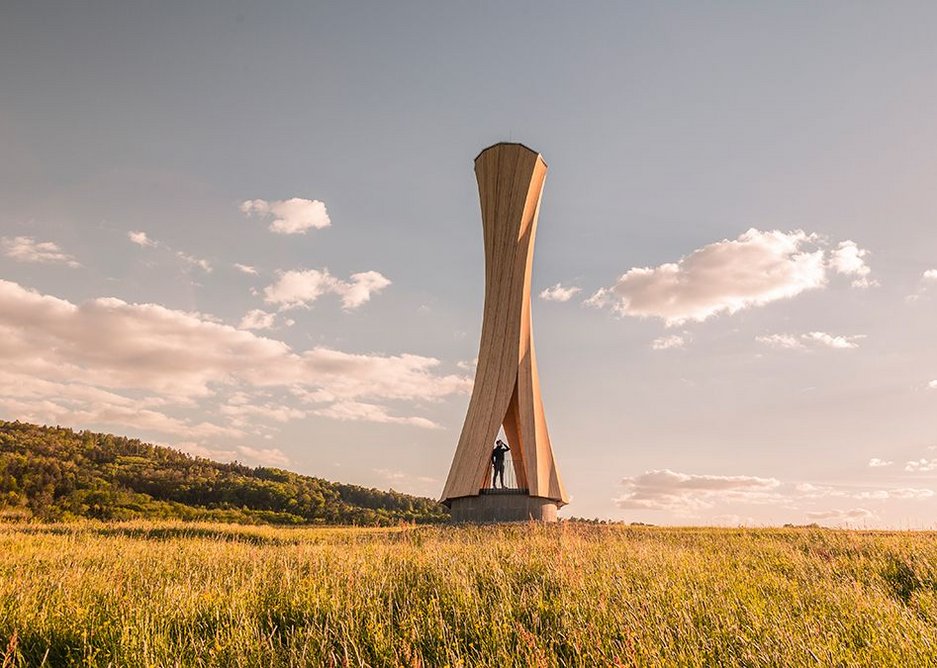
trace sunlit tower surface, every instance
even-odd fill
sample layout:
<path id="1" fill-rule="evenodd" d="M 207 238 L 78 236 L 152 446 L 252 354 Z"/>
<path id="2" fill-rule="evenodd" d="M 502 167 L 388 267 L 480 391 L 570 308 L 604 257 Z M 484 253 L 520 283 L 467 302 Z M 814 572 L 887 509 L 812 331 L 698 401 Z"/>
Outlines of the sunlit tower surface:
<path id="1" fill-rule="evenodd" d="M 555 522 L 558 508 L 568 503 L 568 497 L 557 470 L 543 409 L 532 331 L 530 291 L 534 246 L 543 186 L 548 168 L 541 155 L 520 143 L 498 143 L 482 151 L 474 161 L 481 205 L 485 255 L 485 296 L 482 331 L 473 392 L 461 434 L 441 501 L 450 507 L 454 522 L 514 521 L 532 519 Z M 491 451 L 502 426 L 510 449 L 507 484 L 496 488 L 492 481 Z"/>

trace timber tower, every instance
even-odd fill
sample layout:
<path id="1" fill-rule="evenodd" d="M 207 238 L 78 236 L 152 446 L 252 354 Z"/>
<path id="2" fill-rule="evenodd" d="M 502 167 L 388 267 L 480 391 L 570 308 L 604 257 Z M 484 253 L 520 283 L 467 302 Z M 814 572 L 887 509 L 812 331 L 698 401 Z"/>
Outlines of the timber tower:
<path id="1" fill-rule="evenodd" d="M 547 167 L 541 155 L 520 143 L 498 143 L 482 151 L 474 161 L 481 205 L 485 256 L 485 295 L 482 331 L 474 386 L 463 428 L 442 496 L 455 522 L 480 522 L 529 520 L 555 521 L 557 509 L 569 501 L 557 470 L 543 410 L 532 330 L 530 289 L 534 246 L 540 203 Z M 502 471 L 500 488 L 493 476 L 492 449 L 502 426 L 510 449 L 506 462 L 507 476 Z"/>

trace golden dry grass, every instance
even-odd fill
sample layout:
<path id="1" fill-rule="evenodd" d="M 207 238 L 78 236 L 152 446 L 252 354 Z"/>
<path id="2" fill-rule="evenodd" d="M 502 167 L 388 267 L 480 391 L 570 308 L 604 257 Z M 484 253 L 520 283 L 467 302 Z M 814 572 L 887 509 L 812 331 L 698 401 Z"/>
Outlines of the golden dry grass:
<path id="1" fill-rule="evenodd" d="M 40 665 L 143 666 L 937 666 L 937 536 L 928 533 L 774 529 L 676 529 L 573 524 L 385 529 L 295 529 L 223 525 L 139 522 L 122 524 L 0 525 L 0 651 L 7 647 L 2 666 Z"/>

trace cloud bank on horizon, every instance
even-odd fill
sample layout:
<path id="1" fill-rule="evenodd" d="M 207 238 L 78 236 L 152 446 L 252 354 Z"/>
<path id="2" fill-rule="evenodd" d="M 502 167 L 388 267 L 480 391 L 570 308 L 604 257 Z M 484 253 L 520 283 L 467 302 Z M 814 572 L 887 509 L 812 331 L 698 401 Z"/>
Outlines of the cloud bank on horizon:
<path id="1" fill-rule="evenodd" d="M 0 280 L 0 330 L 4 334 L 0 352 L 6 373 L 54 379 L 57 383 L 105 387 L 114 390 L 137 390 L 163 395 L 154 405 L 213 396 L 217 386 L 284 387 L 315 391 L 306 396 L 312 402 L 332 403 L 363 398 L 433 400 L 469 389 L 470 381 L 462 376 L 433 374 L 440 360 L 412 354 L 392 355 L 352 354 L 321 347 L 295 352 L 285 343 L 224 324 L 205 314 L 173 310 L 157 304 L 130 304 L 119 299 L 103 297 L 78 304 L 30 290 L 14 282 Z"/>
<path id="2" fill-rule="evenodd" d="M 637 511 L 663 511 L 680 517 L 695 518 L 703 511 L 734 506 L 771 505 L 786 508 L 793 514 L 798 513 L 809 521 L 823 520 L 845 525 L 872 522 L 878 519 L 878 513 L 864 506 L 846 509 L 817 507 L 818 503 L 833 501 L 861 502 L 874 508 L 890 500 L 921 501 L 935 498 L 935 493 L 931 488 L 915 487 L 871 487 L 820 485 L 807 482 L 783 482 L 777 478 L 740 475 L 689 474 L 665 469 L 647 471 L 640 475 L 623 478 L 624 493 L 613 501 L 621 509 Z M 888 466 L 877 458 L 868 465 L 875 467 Z M 921 471 L 929 469 L 911 466 L 915 462 L 909 462 L 908 471 Z"/>

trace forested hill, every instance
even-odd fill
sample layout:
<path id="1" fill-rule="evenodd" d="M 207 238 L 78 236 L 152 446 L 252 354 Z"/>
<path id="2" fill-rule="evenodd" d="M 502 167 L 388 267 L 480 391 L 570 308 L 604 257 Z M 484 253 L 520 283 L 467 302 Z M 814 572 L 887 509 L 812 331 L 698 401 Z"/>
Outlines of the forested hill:
<path id="1" fill-rule="evenodd" d="M 143 518 L 206 520 L 247 523 L 388 525 L 402 522 L 444 522 L 449 512 L 434 500 L 333 482 L 273 468 L 253 468 L 237 463 L 223 464 L 163 447 L 119 436 L 0 420 L 0 516 L 29 516 L 44 520 L 65 520 L 83 517 L 112 520 Z"/>

